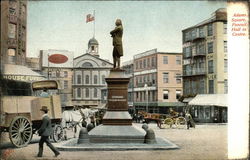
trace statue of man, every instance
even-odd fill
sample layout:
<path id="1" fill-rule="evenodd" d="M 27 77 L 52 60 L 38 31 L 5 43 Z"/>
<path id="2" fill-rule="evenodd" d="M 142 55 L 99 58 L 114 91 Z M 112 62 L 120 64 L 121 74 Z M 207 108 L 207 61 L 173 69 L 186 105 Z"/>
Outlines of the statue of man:
<path id="1" fill-rule="evenodd" d="M 115 29 L 110 32 L 111 36 L 112 38 L 113 36 L 113 47 L 114 45 L 113 52 L 113 66 L 114 64 L 113 68 L 120 68 L 120 57 L 123 56 L 123 52 L 122 41 L 123 30 L 122 23 L 120 19 L 117 19 L 115 23 L 116 26 Z"/>

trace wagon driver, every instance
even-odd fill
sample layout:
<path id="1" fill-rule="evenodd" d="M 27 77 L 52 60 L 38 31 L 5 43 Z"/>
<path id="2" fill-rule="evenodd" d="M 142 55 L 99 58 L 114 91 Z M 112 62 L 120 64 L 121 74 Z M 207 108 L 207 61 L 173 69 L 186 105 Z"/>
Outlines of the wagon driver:
<path id="1" fill-rule="evenodd" d="M 48 113 L 48 109 L 47 106 L 42 106 L 42 109 L 39 109 L 44 113 L 42 117 L 43 117 L 42 120 L 42 124 L 39 130 L 38 131 L 39 136 L 41 136 L 41 138 L 39 142 L 39 151 L 37 157 L 42 157 L 43 153 L 43 147 L 44 141 L 50 149 L 54 152 L 56 158 L 60 153 L 54 146 L 53 146 L 49 140 L 49 136 L 53 133 L 52 125 L 51 124 L 51 120 L 47 113 Z"/>
<path id="2" fill-rule="evenodd" d="M 110 32 L 111 36 L 113 39 L 113 47 L 114 45 L 113 52 L 113 68 L 120 68 L 120 57 L 123 56 L 123 49 L 122 42 L 123 28 L 122 23 L 120 19 L 117 19 L 115 23 L 116 26 L 115 29 Z"/>

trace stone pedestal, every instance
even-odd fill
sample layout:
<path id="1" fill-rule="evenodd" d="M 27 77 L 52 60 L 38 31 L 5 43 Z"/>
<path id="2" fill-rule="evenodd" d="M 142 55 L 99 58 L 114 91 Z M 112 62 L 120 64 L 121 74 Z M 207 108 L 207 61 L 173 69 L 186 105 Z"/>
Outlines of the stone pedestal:
<path id="1" fill-rule="evenodd" d="M 102 120 L 103 124 L 95 128 L 89 133 L 90 137 L 90 142 L 95 143 L 133 143 L 131 142 L 138 143 L 143 143 L 144 141 L 145 131 L 137 128 L 132 125 L 132 118 L 128 112 L 128 100 L 127 102 L 128 94 L 128 85 L 130 78 L 125 77 L 125 71 L 120 69 L 112 69 L 108 78 L 105 79 L 108 85 L 108 97 L 107 110 Z"/>

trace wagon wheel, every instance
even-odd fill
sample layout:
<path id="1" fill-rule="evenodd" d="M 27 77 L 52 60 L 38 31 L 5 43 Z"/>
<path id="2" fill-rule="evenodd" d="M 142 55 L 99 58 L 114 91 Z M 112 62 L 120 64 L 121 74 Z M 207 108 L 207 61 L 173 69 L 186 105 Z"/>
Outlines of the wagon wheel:
<path id="1" fill-rule="evenodd" d="M 162 126 L 163 128 L 167 128 L 169 125 L 169 128 L 172 128 L 173 122 L 172 118 L 166 118 L 163 122 Z"/>
<path id="2" fill-rule="evenodd" d="M 183 117 L 178 117 L 176 120 L 176 125 L 179 127 L 183 127 L 184 128 L 186 124 L 186 119 Z"/>
<path id="3" fill-rule="evenodd" d="M 30 141 L 31 141 L 33 133 L 32 130 L 32 125 L 30 121 L 30 120 L 25 117 L 21 116 L 16 116 L 12 121 L 9 128 L 9 136 L 12 143 L 14 145 L 17 147 L 22 147 L 27 146 Z"/>
<path id="4" fill-rule="evenodd" d="M 53 127 L 53 131 L 52 138 L 54 141 L 54 142 L 58 142 L 62 140 L 64 134 L 62 133 L 64 133 L 63 129 L 61 125 L 57 125 L 57 124 Z"/>

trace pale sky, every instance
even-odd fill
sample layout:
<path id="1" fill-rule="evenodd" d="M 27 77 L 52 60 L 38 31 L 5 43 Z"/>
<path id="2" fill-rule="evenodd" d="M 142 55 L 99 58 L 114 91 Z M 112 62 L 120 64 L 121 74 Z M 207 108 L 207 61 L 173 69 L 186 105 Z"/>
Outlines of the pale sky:
<path id="1" fill-rule="evenodd" d="M 39 50 L 55 49 L 72 51 L 76 57 L 86 53 L 88 41 L 93 37 L 93 22 L 86 23 L 86 15 L 95 11 L 95 26 L 96 30 L 95 37 L 99 43 L 99 52 L 100 58 L 107 59 L 112 61 L 112 39 L 109 33 L 115 26 L 115 20 L 119 17 L 122 21 L 124 30 L 123 35 L 123 41 L 124 55 L 121 62 L 132 60 L 133 55 L 152 49 L 156 48 L 160 51 L 165 52 L 182 52 L 182 30 L 198 23 L 210 17 L 213 12 L 220 8 L 226 8 L 226 1 L 148 1 L 101 1 L 97 2 L 93 1 L 28 1 L 27 39 L 27 55 L 33 57 L 39 56 Z"/>

